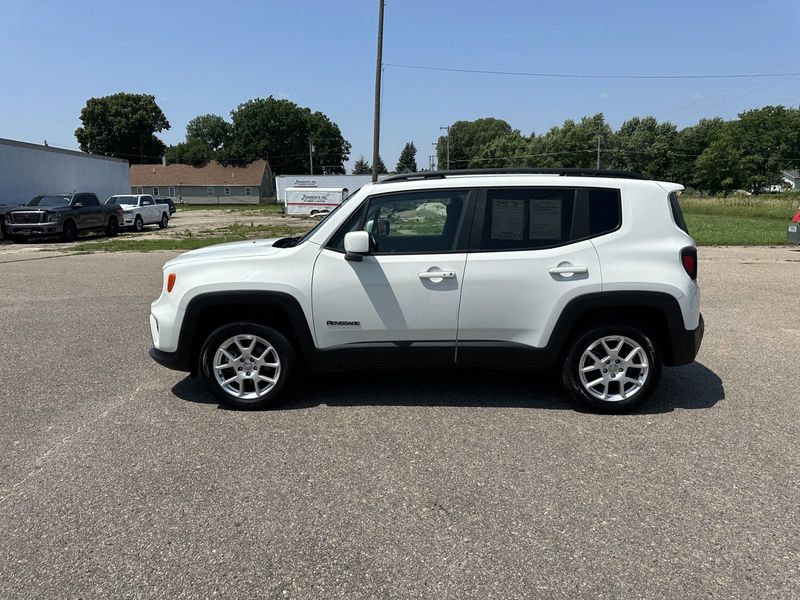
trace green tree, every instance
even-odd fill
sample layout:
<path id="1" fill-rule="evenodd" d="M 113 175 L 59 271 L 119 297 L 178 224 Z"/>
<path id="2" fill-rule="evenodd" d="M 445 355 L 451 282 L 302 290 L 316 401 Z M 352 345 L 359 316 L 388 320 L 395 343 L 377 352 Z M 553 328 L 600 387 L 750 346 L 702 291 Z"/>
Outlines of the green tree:
<path id="1" fill-rule="evenodd" d="M 200 142 L 208 146 L 212 153 L 221 149 L 230 140 L 231 125 L 220 116 L 212 114 L 207 114 L 196 117 L 189 122 L 186 127 L 186 142 Z"/>
<path id="2" fill-rule="evenodd" d="M 213 153 L 210 147 L 205 143 L 199 140 L 194 139 L 181 143 L 167 147 L 165 153 L 166 161 L 170 164 L 178 163 L 183 164 L 190 164 L 194 166 L 201 166 L 213 158 Z"/>
<path id="3" fill-rule="evenodd" d="M 356 175 L 360 175 L 371 174 L 372 170 L 369 162 L 361 154 L 354 164 L 352 174 Z"/>
<path id="4" fill-rule="evenodd" d="M 450 126 L 449 133 L 449 148 L 450 156 L 449 169 L 464 169 L 468 167 L 470 160 L 476 157 L 483 146 L 495 139 L 512 133 L 512 128 L 506 121 L 494 118 L 482 118 L 472 121 L 457 121 Z M 447 164 L 447 157 L 448 137 L 443 135 L 439 137 L 437 145 L 437 161 L 440 169 L 445 169 Z"/>
<path id="5" fill-rule="evenodd" d="M 417 172 L 418 169 L 416 161 L 416 156 L 417 150 L 413 142 L 406 143 L 400 155 L 396 168 L 396 173 Z"/>
<path id="6" fill-rule="evenodd" d="M 309 135 L 313 141 L 315 165 L 319 165 L 321 170 L 329 174 L 346 174 L 344 163 L 348 160 L 351 146 L 344 138 L 338 126 L 324 114 L 320 112 L 312 112 L 308 109 L 304 109 L 309 131 Z"/>
<path id="7" fill-rule="evenodd" d="M 696 125 L 684 128 L 678 132 L 676 140 L 676 152 L 674 160 L 674 173 L 675 181 L 691 187 L 700 187 L 695 174 L 695 164 L 697 159 L 719 136 L 725 125 L 725 121 L 721 118 L 717 117 L 710 119 L 701 119 Z"/>
<path id="8" fill-rule="evenodd" d="M 475 157 L 470 160 L 468 168 L 499 168 L 532 166 L 535 162 L 535 158 L 530 155 L 535 153 L 534 147 L 537 141 L 535 135 L 528 139 L 517 131 L 510 133 L 494 139 L 480 147 Z"/>
<path id="9" fill-rule="evenodd" d="M 377 166 L 377 170 L 378 174 L 385 174 L 389 173 L 379 154 L 376 161 Z"/>
<path id="10" fill-rule="evenodd" d="M 800 163 L 797 159 L 800 155 L 800 110 L 781 106 L 767 106 L 741 113 L 738 119 L 727 123 L 708 148 L 700 155 L 695 164 L 695 176 L 700 187 L 713 192 L 727 192 L 737 189 L 745 189 L 755 193 L 766 191 L 770 186 L 783 184 L 782 170 L 798 167 Z"/>
<path id="11" fill-rule="evenodd" d="M 614 136 L 613 165 L 619 168 L 638 172 L 649 178 L 661 180 L 674 180 L 676 172 L 676 151 L 677 129 L 675 125 L 669 122 L 658 123 L 654 116 L 643 117 L 634 117 L 624 122 Z"/>
<path id="12" fill-rule="evenodd" d="M 119 93 L 109 96 L 89 99 L 79 115 L 83 126 L 76 129 L 75 135 L 82 151 L 124 158 L 135 164 L 160 162 L 165 149 L 164 143 L 154 134 L 170 128 L 170 124 L 156 103 L 153 95 L 141 94 Z"/>
<path id="13" fill-rule="evenodd" d="M 592 168 L 597 166 L 597 146 L 598 134 L 601 139 L 601 151 L 608 146 L 612 136 L 612 131 L 601 112 L 589 117 L 584 117 L 578 122 L 568 118 L 561 126 L 552 128 L 540 138 L 540 150 L 542 155 L 537 161 L 536 166 L 549 167 L 580 168 Z M 601 161 L 601 167 L 609 166 Z"/>
<path id="14" fill-rule="evenodd" d="M 231 142 L 218 155 L 220 160 L 241 160 L 248 162 L 261 158 L 269 160 L 272 169 L 275 174 L 290 173 L 308 173 L 310 168 L 309 159 L 309 139 L 313 140 L 316 150 L 316 160 L 330 172 L 344 172 L 344 164 L 349 156 L 350 145 L 342 136 L 338 126 L 322 113 L 303 108 L 288 100 L 270 97 L 265 99 L 256 99 L 245 102 L 232 112 Z"/>
<path id="15" fill-rule="evenodd" d="M 731 131 L 732 127 L 730 123 L 726 123 L 724 130 L 696 160 L 694 164 L 694 178 L 699 188 L 714 194 L 722 192 L 727 193 L 733 190 L 746 187 L 747 175 L 739 170 L 739 165 L 743 158 L 743 154 L 737 146 L 734 133 Z"/>

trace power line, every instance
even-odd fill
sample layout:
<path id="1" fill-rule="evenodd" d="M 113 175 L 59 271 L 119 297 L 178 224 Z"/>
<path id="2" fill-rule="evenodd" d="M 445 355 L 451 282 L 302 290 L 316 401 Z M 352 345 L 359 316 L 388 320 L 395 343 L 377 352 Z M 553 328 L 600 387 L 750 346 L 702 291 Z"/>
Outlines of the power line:
<path id="1" fill-rule="evenodd" d="M 796 75 L 789 75 L 779 80 L 746 93 L 727 100 L 715 105 L 697 111 L 693 111 L 676 117 L 678 119 L 694 115 L 699 113 L 708 111 L 749 96 L 784 82 Z"/>
<path id="2" fill-rule="evenodd" d="M 751 79 L 748 79 L 744 81 L 739 81 L 718 91 L 704 97 L 688 103 L 659 115 L 662 118 L 667 115 L 675 113 L 687 108 L 698 104 L 704 102 L 709 99 L 715 97 L 742 85 Z M 800 54 L 796 54 L 788 59 L 784 60 L 760 73 L 758 75 L 764 75 L 775 69 L 796 59 L 800 58 Z"/>
<path id="3" fill-rule="evenodd" d="M 800 75 L 800 72 L 790 73 L 723 74 L 650 75 L 620 75 L 598 74 L 580 74 L 508 71 L 455 68 L 433 66 L 390 63 L 384 63 L 385 67 L 435 71 L 512 76 L 518 76 L 548 78 L 599 79 L 665 80 L 690 79 L 738 79 L 786 77 Z"/>

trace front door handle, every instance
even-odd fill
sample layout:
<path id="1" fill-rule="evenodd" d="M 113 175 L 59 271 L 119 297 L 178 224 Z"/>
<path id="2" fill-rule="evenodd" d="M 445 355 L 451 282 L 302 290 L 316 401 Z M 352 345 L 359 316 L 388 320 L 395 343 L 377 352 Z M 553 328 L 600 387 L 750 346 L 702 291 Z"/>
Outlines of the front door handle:
<path id="1" fill-rule="evenodd" d="M 456 275 L 454 271 L 427 271 L 418 273 L 418 277 L 421 279 L 433 280 L 434 279 L 454 279 Z"/>
<path id="2" fill-rule="evenodd" d="M 584 274 L 588 273 L 588 267 L 584 265 L 558 265 L 560 266 L 551 267 L 547 270 L 551 274 Z"/>

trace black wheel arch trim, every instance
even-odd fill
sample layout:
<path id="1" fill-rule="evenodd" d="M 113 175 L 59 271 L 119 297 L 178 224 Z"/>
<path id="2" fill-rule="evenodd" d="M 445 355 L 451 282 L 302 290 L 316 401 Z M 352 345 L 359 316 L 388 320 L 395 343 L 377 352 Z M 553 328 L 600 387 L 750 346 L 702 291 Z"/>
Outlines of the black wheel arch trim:
<path id="1" fill-rule="evenodd" d="M 685 330 L 682 312 L 677 299 L 664 292 L 624 292 L 602 292 L 580 296 L 570 301 L 563 310 L 550 336 L 547 347 L 537 348 L 517 343 L 486 340 L 460 340 L 455 344 L 457 355 L 456 364 L 463 365 L 492 363 L 496 366 L 550 368 L 562 357 L 570 340 L 580 332 L 575 329 L 583 316 L 599 310 L 616 310 L 636 308 L 656 309 L 663 315 L 666 329 L 659 332 L 662 336 L 661 351 L 665 365 L 672 366 L 692 362 L 699 349 L 704 331 L 704 323 L 701 315 L 698 329 Z M 338 348 L 321 351 L 316 348 L 308 321 L 298 300 L 287 292 L 255 291 L 213 292 L 199 295 L 192 299 L 187 306 L 181 328 L 177 350 L 173 354 L 153 349 L 149 352 L 155 361 L 169 368 L 196 373 L 198 348 L 202 340 L 196 339 L 201 314 L 208 308 L 230 306 L 274 306 L 283 310 L 288 317 L 293 330 L 293 341 L 304 362 L 313 369 L 347 368 L 347 357 L 364 359 L 368 353 L 381 353 L 386 350 L 392 360 L 418 362 L 417 352 L 408 352 L 413 349 L 428 354 L 427 360 L 435 358 L 427 353 L 435 352 L 438 359 L 450 360 L 441 351 L 450 344 L 419 342 L 412 344 L 369 344 Z"/>
<path id="2" fill-rule="evenodd" d="M 661 353 L 665 364 L 671 366 L 692 362 L 699 348 L 703 333 L 703 325 L 702 316 L 698 330 L 685 330 L 683 315 L 678 299 L 666 292 L 644 291 L 614 291 L 582 295 L 569 302 L 562 312 L 550 337 L 550 341 L 547 347 L 547 353 L 555 358 L 560 357 L 570 336 L 581 317 L 592 311 L 602 310 L 647 309 L 655 309 L 663 315 L 667 331 L 653 331 L 666 336 L 662 341 Z M 653 324 L 653 329 L 658 330 L 657 324 Z M 697 331 L 700 331 L 698 340 Z"/>
<path id="3" fill-rule="evenodd" d="M 294 341 L 297 345 L 297 349 L 306 361 L 314 362 L 315 348 L 310 328 L 298 300 L 288 293 L 267 291 L 250 290 L 248 291 L 228 291 L 199 294 L 190 300 L 186 308 L 181 326 L 177 351 L 173 354 L 177 357 L 171 362 L 180 366 L 177 370 L 189 371 L 196 375 L 197 367 L 197 351 L 202 340 L 195 338 L 201 324 L 199 321 L 203 311 L 210 308 L 230 306 L 276 306 L 283 310 L 288 317 L 293 329 Z"/>

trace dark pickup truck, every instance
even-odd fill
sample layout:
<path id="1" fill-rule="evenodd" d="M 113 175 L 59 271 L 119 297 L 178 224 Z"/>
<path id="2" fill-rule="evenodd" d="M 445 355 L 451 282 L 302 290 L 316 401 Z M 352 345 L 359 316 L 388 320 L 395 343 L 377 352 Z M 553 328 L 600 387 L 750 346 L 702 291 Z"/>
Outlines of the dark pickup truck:
<path id="1" fill-rule="evenodd" d="M 8 211 L 5 216 L 5 236 L 13 241 L 21 241 L 34 237 L 59 236 L 62 241 L 70 242 L 74 240 L 79 232 L 101 230 L 111 237 L 118 233 L 123 216 L 122 207 L 113 205 L 101 205 L 96 195 L 92 193 L 65 193 L 38 195 L 25 205 Z"/>
<path id="2" fill-rule="evenodd" d="M 0 201 L 0 240 L 3 240 L 6 236 L 5 228 L 5 224 L 7 213 L 14 209 L 19 207 L 19 204 L 8 205 Z"/>

